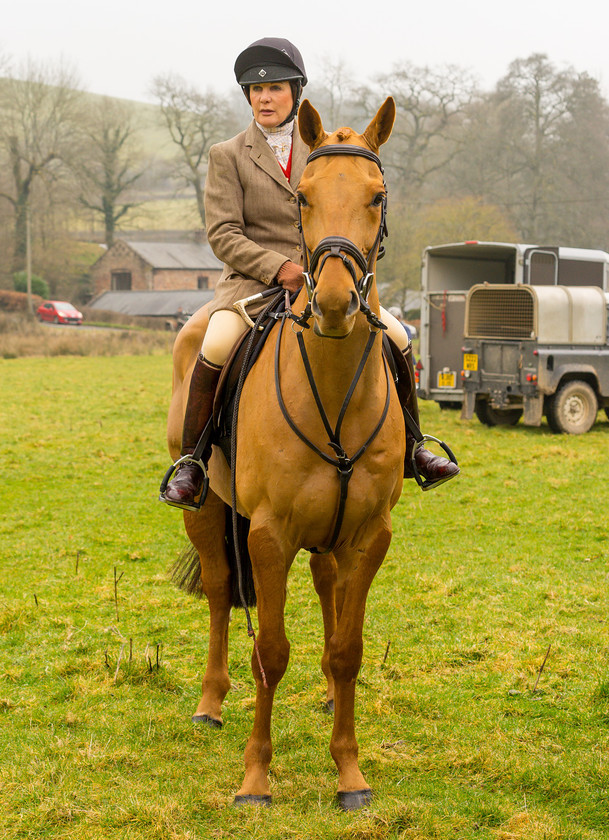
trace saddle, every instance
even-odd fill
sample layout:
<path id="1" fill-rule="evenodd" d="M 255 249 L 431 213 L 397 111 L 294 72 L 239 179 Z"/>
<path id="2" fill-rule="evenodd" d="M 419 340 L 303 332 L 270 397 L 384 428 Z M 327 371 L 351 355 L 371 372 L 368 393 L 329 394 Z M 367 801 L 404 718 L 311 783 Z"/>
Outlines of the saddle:
<path id="1" fill-rule="evenodd" d="M 257 328 L 249 328 L 235 343 L 221 372 L 214 400 L 212 417 L 213 429 L 210 440 L 221 449 L 230 469 L 232 465 L 231 452 L 231 437 L 237 388 L 244 364 L 246 368 L 243 374 L 243 383 L 252 368 L 277 321 L 282 317 L 286 309 L 286 297 L 282 297 L 264 312 L 262 319 Z M 398 375 L 391 341 L 383 331 L 383 352 L 393 379 L 397 383 Z"/>

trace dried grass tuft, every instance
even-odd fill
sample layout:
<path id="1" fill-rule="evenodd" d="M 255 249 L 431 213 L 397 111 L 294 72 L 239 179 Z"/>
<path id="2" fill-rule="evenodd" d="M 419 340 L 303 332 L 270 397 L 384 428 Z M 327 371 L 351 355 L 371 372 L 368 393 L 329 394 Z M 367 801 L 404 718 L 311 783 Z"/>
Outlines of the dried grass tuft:
<path id="1" fill-rule="evenodd" d="M 93 356 L 148 355 L 171 352 L 175 335 L 162 330 L 114 328 L 83 326 L 77 328 L 71 327 L 54 327 L 40 324 L 33 319 L 11 313 L 0 312 L 0 358 L 11 359 L 34 356 L 52 357 L 63 356 Z"/>

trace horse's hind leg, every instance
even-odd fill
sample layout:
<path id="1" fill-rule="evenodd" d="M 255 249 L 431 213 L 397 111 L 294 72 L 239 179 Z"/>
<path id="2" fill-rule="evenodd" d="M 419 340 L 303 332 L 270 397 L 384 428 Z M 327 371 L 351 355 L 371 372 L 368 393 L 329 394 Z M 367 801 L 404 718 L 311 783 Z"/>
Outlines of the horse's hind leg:
<path id="1" fill-rule="evenodd" d="M 327 711 L 332 711 L 334 707 L 334 683 L 330 667 L 330 654 L 329 649 L 330 641 L 336 630 L 337 619 L 336 600 L 337 567 L 335 557 L 331 554 L 325 555 L 311 554 L 310 564 L 314 585 L 319 598 L 322 613 L 324 632 L 324 647 L 321 666 L 327 682 L 326 705 Z"/>
<path id="2" fill-rule="evenodd" d="M 225 548 L 225 505 L 211 490 L 204 505 L 199 512 L 184 512 L 185 527 L 189 537 L 198 552 L 201 566 L 201 584 L 209 604 L 210 617 L 209 640 L 207 665 L 202 682 L 202 696 L 193 717 L 194 721 L 205 722 L 217 727 L 222 726 L 221 705 L 230 688 L 228 669 L 228 633 L 231 605 L 231 575 Z"/>

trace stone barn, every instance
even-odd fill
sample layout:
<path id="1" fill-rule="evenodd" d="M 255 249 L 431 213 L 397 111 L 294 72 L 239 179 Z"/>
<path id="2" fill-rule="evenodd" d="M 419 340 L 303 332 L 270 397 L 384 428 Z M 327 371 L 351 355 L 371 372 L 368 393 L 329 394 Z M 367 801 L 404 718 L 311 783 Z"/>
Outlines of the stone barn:
<path id="1" fill-rule="evenodd" d="M 154 242 L 117 240 L 91 267 L 90 272 L 92 290 L 95 298 L 107 291 L 144 291 L 213 290 L 222 273 L 223 263 L 215 257 L 209 244 L 192 242 Z"/>

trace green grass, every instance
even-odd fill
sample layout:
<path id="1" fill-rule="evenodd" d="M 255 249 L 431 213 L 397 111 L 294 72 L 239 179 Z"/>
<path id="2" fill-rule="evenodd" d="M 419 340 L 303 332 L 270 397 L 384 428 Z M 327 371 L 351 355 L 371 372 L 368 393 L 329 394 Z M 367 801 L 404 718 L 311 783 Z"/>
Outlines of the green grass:
<path id="1" fill-rule="evenodd" d="M 334 808 L 336 773 L 328 751 L 331 721 L 322 711 L 321 618 L 304 554 L 297 559 L 290 581 L 286 623 L 292 647 L 290 667 L 278 691 L 274 717 L 273 808 L 235 811 L 230 802 L 242 779 L 244 749 L 254 713 L 249 643 L 241 610 L 232 620 L 230 664 L 233 687 L 226 701 L 224 730 L 194 728 L 189 719 L 197 703 L 207 637 L 207 606 L 173 589 L 165 572 L 186 543 L 179 512 L 156 502 L 159 480 L 168 462 L 163 435 L 172 368 L 169 356 L 1 359 L 0 455 L 3 479 L 0 514 L 0 824 L 5 838 L 189 838 L 307 838 L 441 840 L 594 840 L 609 837 L 609 690 L 607 497 L 609 424 L 603 413 L 589 435 L 556 437 L 545 428 L 489 429 L 423 403 L 424 428 L 449 440 L 464 467 L 460 479 L 424 495 L 410 480 L 394 515 L 394 541 L 370 593 L 357 707 L 361 765 L 376 794 L 370 811 L 347 815 Z M 114 596 L 115 569 L 118 580 L 118 618 Z"/>

